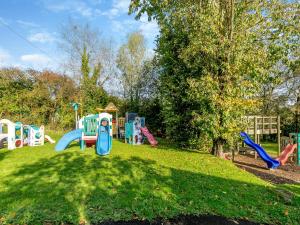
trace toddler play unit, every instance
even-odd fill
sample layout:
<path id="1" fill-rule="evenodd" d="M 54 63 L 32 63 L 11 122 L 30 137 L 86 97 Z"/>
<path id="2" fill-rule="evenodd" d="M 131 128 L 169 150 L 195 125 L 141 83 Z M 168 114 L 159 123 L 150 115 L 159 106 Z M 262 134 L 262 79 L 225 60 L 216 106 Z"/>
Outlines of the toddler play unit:
<path id="1" fill-rule="evenodd" d="M 112 140 L 113 136 L 112 129 L 112 115 L 108 113 L 100 113 L 98 114 L 94 114 L 83 117 L 78 121 L 78 129 L 69 132 L 62 137 L 56 145 L 55 150 L 58 152 L 65 150 L 72 141 L 78 140 L 80 144 L 80 149 L 83 150 L 88 146 L 89 147 L 95 145 L 96 154 L 101 155 L 109 155 L 112 147 Z"/>
<path id="2" fill-rule="evenodd" d="M 39 146 L 44 145 L 45 135 L 45 130 L 43 125 L 40 127 L 38 127 L 34 125 L 24 125 L 24 129 L 23 127 L 24 133 L 24 143 L 25 141 L 27 145 L 28 143 L 28 146 Z"/>
<path id="3" fill-rule="evenodd" d="M 241 132 L 241 136 L 245 144 L 251 148 L 255 150 L 255 158 L 257 153 L 262 160 L 266 162 L 268 168 L 275 169 L 281 165 L 284 165 L 292 154 L 299 149 L 300 143 L 294 144 L 291 142 L 286 145 L 281 153 L 280 124 L 280 117 L 273 117 L 253 116 L 250 117 L 245 117 L 248 123 L 247 132 Z M 278 157 L 275 159 L 268 155 L 264 148 L 260 144 L 260 135 L 264 134 L 277 134 L 278 146 Z M 300 155 L 298 150 L 297 159 L 297 163 L 299 166 L 300 161 L 299 159 Z M 254 136 L 255 142 L 250 138 L 249 134 Z M 299 140 L 299 138 L 296 139 Z M 296 135 L 298 134 L 293 134 Z"/>
<path id="4" fill-rule="evenodd" d="M 145 117 L 139 117 L 137 113 L 126 113 L 125 122 L 125 143 L 126 143 L 134 145 L 138 145 L 143 144 L 144 140 L 144 137 L 146 137 L 151 145 L 152 146 L 156 146 L 158 143 L 145 125 Z"/>
<path id="5" fill-rule="evenodd" d="M 20 122 L 15 123 L 11 121 L 6 119 L 2 119 L 1 121 L 0 119 L 0 148 L 4 148 L 4 143 L 6 142 L 8 150 L 12 150 L 16 148 L 20 148 L 26 145 L 31 146 L 39 146 L 44 145 L 44 143 L 45 139 L 51 143 L 55 143 L 55 142 L 52 138 L 47 135 L 45 135 L 45 130 L 43 125 L 39 127 L 38 127 L 34 125 L 24 125 Z"/>

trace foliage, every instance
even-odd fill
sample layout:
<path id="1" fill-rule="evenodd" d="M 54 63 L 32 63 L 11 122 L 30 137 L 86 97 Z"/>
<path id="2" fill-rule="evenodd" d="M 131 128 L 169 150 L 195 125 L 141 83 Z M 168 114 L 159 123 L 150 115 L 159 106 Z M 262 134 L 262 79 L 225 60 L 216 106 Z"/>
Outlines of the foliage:
<path id="1" fill-rule="evenodd" d="M 58 126 L 62 128 L 67 128 L 73 126 L 74 122 L 73 113 L 71 108 L 68 103 L 73 100 L 76 95 L 77 89 L 74 82 L 69 77 L 49 71 L 40 72 L 32 70 L 23 70 L 11 68 L 0 70 L 0 106 L 1 118 L 11 119 L 13 121 L 21 121 L 27 124 L 41 124 L 50 125 L 54 128 Z"/>
<path id="2" fill-rule="evenodd" d="M 225 143 L 232 145 L 242 127 L 240 123 L 241 116 L 258 106 L 257 93 L 266 82 L 276 82 L 276 79 L 271 79 L 272 75 L 277 72 L 274 68 L 278 63 L 278 59 L 283 58 L 288 61 L 288 42 L 293 39 L 294 32 L 289 32 L 289 28 L 296 24 L 294 15 L 297 5 L 289 2 L 260 0 L 250 1 L 220 0 L 201 1 L 197 0 L 179 1 L 168 0 L 164 1 L 141 0 L 131 0 L 130 13 L 136 13 L 136 17 L 140 18 L 144 12 L 148 14 L 149 19 L 154 19 L 158 22 L 160 29 L 157 49 L 161 71 L 161 83 L 162 105 L 167 134 L 176 141 L 185 145 L 199 148 L 204 140 L 210 140 L 213 145 L 213 153 L 221 154 Z M 286 37 L 281 39 L 282 34 Z"/>
<path id="3" fill-rule="evenodd" d="M 80 100 L 82 113 L 85 114 L 91 113 L 95 112 L 97 106 L 98 107 L 104 107 L 107 103 L 107 95 L 105 91 L 102 86 L 99 85 L 100 76 L 102 68 L 101 64 L 99 63 L 95 65 L 93 69 L 89 66 L 90 60 L 86 48 L 84 48 L 82 56 L 82 63 L 81 68 L 82 76 L 80 84 Z"/>
<path id="4" fill-rule="evenodd" d="M 0 155 L 0 218 L 1 224 L 90 224 L 97 224 L 102 221 L 109 220 L 152 219 L 158 217 L 172 217 L 182 214 L 213 214 L 225 216 L 231 218 L 244 218 L 261 223 L 274 224 L 299 224 L 299 186 L 286 186 L 294 193 L 298 193 L 287 205 L 280 194 L 276 192 L 277 186 L 268 183 L 245 171 L 241 170 L 231 163 L 214 157 L 208 154 L 179 150 L 160 143 L 160 148 L 154 150 L 146 145 L 134 147 L 114 140 L 112 154 L 108 157 L 98 157 L 93 148 L 81 151 L 75 142 L 70 149 L 59 154 L 53 151 L 53 146 L 49 144 L 38 147 L 26 147 L 12 151 L 1 150 Z M 58 140 L 59 135 L 49 134 Z"/>
<path id="5" fill-rule="evenodd" d="M 97 81 L 102 88 L 107 82 L 107 81 L 111 80 L 115 73 L 115 58 L 113 45 L 112 41 L 105 40 L 98 29 L 94 28 L 88 23 L 80 23 L 73 21 L 75 20 L 70 19 L 67 23 L 63 24 L 59 32 L 60 36 L 59 49 L 64 53 L 65 59 L 63 64 L 64 68 L 68 73 L 72 75 L 77 84 L 80 82 L 82 76 L 81 71 L 82 61 L 82 57 L 84 50 L 89 56 L 89 65 L 94 68 L 101 64 L 100 79 Z"/>
<path id="6" fill-rule="evenodd" d="M 120 81 L 123 89 L 123 93 L 122 94 L 125 99 L 127 99 L 128 105 L 128 110 L 137 112 L 141 103 L 141 96 L 143 95 L 143 91 L 147 85 L 145 85 L 146 75 L 148 75 L 146 68 L 147 64 L 146 59 L 146 49 L 144 37 L 143 35 L 137 32 L 132 32 L 128 37 L 127 43 L 121 46 L 118 51 L 117 60 L 117 66 L 121 73 Z"/>

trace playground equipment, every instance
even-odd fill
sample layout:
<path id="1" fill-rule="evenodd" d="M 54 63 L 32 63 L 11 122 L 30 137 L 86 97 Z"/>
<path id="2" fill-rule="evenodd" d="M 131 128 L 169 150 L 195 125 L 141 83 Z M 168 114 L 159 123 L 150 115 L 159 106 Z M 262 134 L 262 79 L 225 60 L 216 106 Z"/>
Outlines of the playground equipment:
<path id="1" fill-rule="evenodd" d="M 46 141 L 47 140 L 49 143 L 54 144 L 55 143 L 55 139 L 54 141 L 50 136 L 46 135 L 44 135 Z"/>
<path id="2" fill-rule="evenodd" d="M 77 130 L 78 128 L 78 119 L 79 121 L 78 115 L 78 111 L 80 103 L 75 102 L 71 102 L 73 103 L 70 103 L 73 108 L 75 112 L 75 119 L 76 123 L 75 124 Z"/>
<path id="3" fill-rule="evenodd" d="M 295 150 L 300 148 L 300 134 L 293 133 L 289 136 L 295 136 L 297 141 L 293 142 L 298 144 L 292 144 L 288 141 L 292 138 L 287 138 L 288 140 L 281 138 L 280 121 L 280 116 L 275 117 L 255 116 L 247 116 L 242 118 L 247 122 L 246 134 L 254 135 L 254 143 L 258 145 L 260 144 L 260 139 L 261 135 L 268 134 L 277 134 L 278 150 L 278 157 L 275 159 L 280 162 L 281 165 L 285 165 L 289 157 L 293 154 Z M 300 154 L 297 150 L 297 164 L 300 165 Z M 260 151 L 255 151 L 255 158 L 257 158 L 257 154 Z M 260 155 L 259 153 L 260 157 L 263 157 Z"/>
<path id="4" fill-rule="evenodd" d="M 112 146 L 112 115 L 105 113 L 98 114 L 90 115 L 84 117 L 79 120 L 79 129 L 74 130 L 66 134 L 60 139 L 55 148 L 56 152 L 64 151 L 71 142 L 75 140 L 79 140 L 80 144 L 80 150 L 84 150 L 86 146 L 90 146 L 95 145 L 96 149 L 96 153 L 99 155 L 105 155 L 109 154 Z"/>
<path id="5" fill-rule="evenodd" d="M 125 117 L 119 117 L 118 119 L 119 131 L 118 130 L 119 134 L 119 138 L 125 138 Z"/>
<path id="6" fill-rule="evenodd" d="M 15 125 L 15 146 L 16 148 L 20 148 L 23 147 L 24 142 L 23 139 L 24 141 L 23 134 L 23 126 L 21 122 L 16 122 Z"/>
<path id="7" fill-rule="evenodd" d="M 27 142 L 28 146 L 39 146 L 44 145 L 44 140 L 45 136 L 44 131 L 45 130 L 43 125 L 40 127 L 38 127 L 34 125 L 25 125 L 26 129 L 28 133 Z"/>
<path id="8" fill-rule="evenodd" d="M 293 153 L 297 146 L 296 144 L 291 144 L 287 145 L 283 152 L 275 159 L 274 159 L 268 155 L 264 149 L 258 144 L 254 142 L 253 141 L 246 132 L 241 132 L 240 136 L 244 138 L 244 143 L 255 150 L 259 155 L 262 159 L 264 161 L 267 163 L 268 168 L 273 169 L 277 168 L 280 165 L 284 165 L 286 162 L 289 156 Z"/>
<path id="9" fill-rule="evenodd" d="M 277 134 L 278 150 L 278 156 L 280 155 L 281 149 L 281 140 L 280 136 L 281 132 L 280 127 L 280 118 L 279 116 L 275 117 L 257 116 L 247 116 L 242 119 L 246 122 L 247 126 L 245 132 L 250 135 L 254 135 L 254 142 L 258 144 L 260 144 L 260 137 L 265 134 Z M 256 153 L 255 155 L 255 159 L 257 157 Z"/>
<path id="10" fill-rule="evenodd" d="M 6 119 L 2 119 L 1 121 L 0 119 L 0 144 L 2 148 L 3 146 L 3 142 L 6 141 L 7 141 L 7 148 L 10 150 L 12 150 L 16 148 L 16 140 L 15 131 L 16 127 L 15 123 L 11 122 L 11 121 Z"/>
<path id="11" fill-rule="evenodd" d="M 248 135 L 247 133 L 243 132 L 241 132 L 241 137 L 245 138 L 244 139 L 244 143 L 255 150 L 259 155 L 262 159 L 264 161 L 267 163 L 268 168 L 273 169 L 277 168 L 280 164 L 280 162 L 270 157 L 262 147 L 256 143 L 252 141 L 252 140 Z"/>
<path id="12" fill-rule="evenodd" d="M 152 146 L 156 146 L 158 143 L 145 125 L 145 118 L 143 117 L 139 117 L 137 113 L 126 113 L 125 124 L 125 143 L 133 144 L 134 145 L 138 145 L 143 144 L 144 140 L 144 136 L 146 137 L 151 145 Z"/>
<path id="13" fill-rule="evenodd" d="M 119 124 L 118 113 L 119 110 L 111 101 L 104 109 L 100 108 L 96 108 L 97 112 L 102 113 L 108 113 L 112 115 L 112 116 L 114 115 L 113 119 L 112 120 L 112 133 L 116 138 L 120 138 L 119 128 Z"/>
<path id="14" fill-rule="evenodd" d="M 291 155 L 293 153 L 295 149 L 297 149 L 296 158 L 296 163 L 299 167 L 300 165 L 300 133 L 290 133 L 289 135 L 291 138 L 294 137 L 294 148 L 291 148 L 290 153 L 291 151 Z"/>
<path id="15" fill-rule="evenodd" d="M 0 119 L 0 148 L 3 148 L 4 143 L 6 140 L 7 144 L 7 148 L 10 150 L 23 147 L 24 145 L 33 146 L 39 146 L 44 145 L 45 136 L 44 131 L 44 126 L 39 127 L 32 125 L 24 125 L 20 122 L 13 123 L 13 122 L 6 119 L 2 119 L 1 121 Z M 47 134 L 47 140 L 51 139 L 50 143 L 56 142 L 53 140 Z"/>

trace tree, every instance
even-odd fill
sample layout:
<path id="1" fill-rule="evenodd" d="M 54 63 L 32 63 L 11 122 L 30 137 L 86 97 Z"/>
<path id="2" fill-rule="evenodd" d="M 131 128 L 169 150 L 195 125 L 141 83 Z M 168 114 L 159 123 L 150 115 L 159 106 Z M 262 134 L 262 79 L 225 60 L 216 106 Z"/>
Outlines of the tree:
<path id="1" fill-rule="evenodd" d="M 82 56 L 82 60 L 81 69 L 82 77 L 80 81 L 80 97 L 81 109 L 83 109 L 83 113 L 90 113 L 95 111 L 96 107 L 103 107 L 107 102 L 107 95 L 105 91 L 101 85 L 99 85 L 99 81 L 102 67 L 100 63 L 96 65 L 94 65 L 93 69 L 89 64 L 90 58 L 88 53 L 87 52 L 86 48 L 84 48 Z"/>
<path id="2" fill-rule="evenodd" d="M 157 49 L 161 71 L 160 77 L 162 98 L 162 108 L 168 136 L 174 140 L 186 146 L 199 148 L 203 142 L 211 144 L 213 154 L 222 155 L 224 144 L 232 145 L 242 127 L 241 118 L 245 113 L 257 107 L 257 94 L 263 85 L 270 77 L 272 69 L 279 62 L 270 59 L 272 49 L 279 39 L 284 42 L 279 46 L 288 43 L 280 38 L 282 31 L 290 38 L 292 33 L 285 32 L 285 27 L 289 27 L 296 23 L 292 19 L 300 20 L 298 16 L 294 18 L 289 14 L 295 14 L 297 5 L 291 2 L 259 0 L 249 1 L 227 0 L 194 0 L 180 1 L 168 0 L 164 1 L 140 0 L 131 0 L 130 13 L 136 13 L 136 19 L 140 18 L 146 12 L 150 20 L 155 19 L 159 25 L 160 31 Z M 287 51 L 280 50 L 276 56 L 281 56 L 288 60 Z M 284 20 L 284 26 L 279 22 Z"/>
<path id="3" fill-rule="evenodd" d="M 121 78 L 120 78 L 123 89 L 123 97 L 129 101 L 129 109 L 134 111 L 138 111 L 143 88 L 143 82 L 146 78 L 143 69 L 147 58 L 146 54 L 146 50 L 144 36 L 138 32 L 133 32 L 128 37 L 127 43 L 121 46 L 118 52 L 117 59 L 117 66 L 121 72 Z"/>
<path id="4" fill-rule="evenodd" d="M 98 84 L 103 87 L 105 83 L 114 77 L 115 73 L 115 57 L 112 40 L 108 41 L 102 38 L 100 31 L 91 27 L 88 23 L 84 24 L 76 23 L 71 19 L 69 22 L 63 25 L 60 31 L 61 42 L 59 42 L 59 48 L 64 52 L 66 56 L 66 60 L 64 64 L 66 71 L 72 74 L 78 83 L 81 79 L 82 56 L 85 50 L 89 56 L 89 65 L 92 67 L 96 67 L 100 64 L 102 65 L 101 74 L 99 77 Z"/>
<path id="5" fill-rule="evenodd" d="M 73 99 L 77 90 L 74 82 L 70 77 L 50 71 L 45 71 L 41 72 L 33 70 L 23 70 L 15 68 L 4 68 L 0 70 L 0 113 L 2 118 L 7 118 L 13 121 L 20 121 L 26 124 L 40 124 L 49 125 L 55 128 L 70 128 L 74 123 L 72 108 L 69 106 L 69 102 L 77 99 Z"/>

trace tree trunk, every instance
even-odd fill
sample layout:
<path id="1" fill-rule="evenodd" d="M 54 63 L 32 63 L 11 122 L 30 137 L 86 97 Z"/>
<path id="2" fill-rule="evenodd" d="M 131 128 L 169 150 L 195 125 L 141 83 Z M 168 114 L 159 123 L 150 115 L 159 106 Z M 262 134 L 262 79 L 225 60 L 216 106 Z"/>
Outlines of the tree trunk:
<path id="1" fill-rule="evenodd" d="M 224 154 L 223 151 L 224 142 L 222 140 L 218 139 L 219 140 L 215 140 L 214 139 L 213 144 L 212 154 L 218 157 L 223 157 Z"/>

